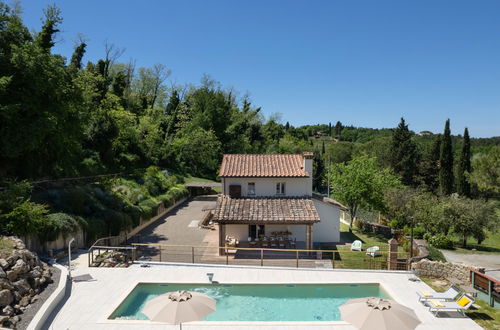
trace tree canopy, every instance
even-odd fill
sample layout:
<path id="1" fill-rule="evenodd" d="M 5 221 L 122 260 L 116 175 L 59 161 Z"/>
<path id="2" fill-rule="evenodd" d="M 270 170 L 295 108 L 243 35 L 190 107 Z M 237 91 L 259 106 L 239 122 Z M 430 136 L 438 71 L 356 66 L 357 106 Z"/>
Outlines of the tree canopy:
<path id="1" fill-rule="evenodd" d="M 352 229 L 353 222 L 360 207 L 384 210 L 384 191 L 390 187 L 394 187 L 399 185 L 399 180 L 387 169 L 380 169 L 377 165 L 375 157 L 361 156 L 353 159 L 346 164 L 333 164 L 327 174 L 331 186 L 332 196 L 349 207 L 349 211 L 351 216 L 350 229 Z"/>

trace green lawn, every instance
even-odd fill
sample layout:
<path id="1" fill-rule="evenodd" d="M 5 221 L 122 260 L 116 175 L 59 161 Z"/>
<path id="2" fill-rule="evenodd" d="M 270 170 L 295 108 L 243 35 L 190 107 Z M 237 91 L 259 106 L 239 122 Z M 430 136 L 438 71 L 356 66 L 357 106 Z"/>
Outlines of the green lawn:
<path id="1" fill-rule="evenodd" d="M 483 301 L 478 299 L 470 309 L 465 314 L 478 324 L 485 329 L 500 329 L 500 310 L 493 307 L 489 306 L 489 304 Z M 437 284 L 436 279 L 424 277 L 419 277 L 423 281 L 436 291 L 439 292 L 443 292 L 449 287 L 450 283 L 446 280 L 438 279 L 443 284 Z"/>
<path id="2" fill-rule="evenodd" d="M 469 253 L 492 254 L 490 253 L 496 254 L 500 254 L 500 230 L 496 232 L 487 231 L 487 238 L 480 244 L 482 245 L 477 245 L 477 241 L 471 238 L 467 239 L 467 248 L 461 248 L 461 242 L 458 237 L 453 237 L 456 243 L 454 252 L 463 253 Z"/>
<path id="3" fill-rule="evenodd" d="M 322 249 L 336 250 L 335 257 L 333 264 L 334 268 L 359 269 L 387 269 L 388 249 L 388 239 L 381 235 L 362 233 L 355 228 L 352 233 L 349 230 L 349 226 L 341 223 L 340 236 L 342 242 L 352 242 L 355 240 L 360 240 L 363 244 L 361 252 L 351 251 L 349 245 L 342 245 L 320 244 Z M 379 246 L 382 256 L 372 257 L 366 254 L 366 249 L 374 245 Z M 399 257 L 407 256 L 402 247 L 399 247 Z M 327 256 L 332 258 L 331 254 Z"/>

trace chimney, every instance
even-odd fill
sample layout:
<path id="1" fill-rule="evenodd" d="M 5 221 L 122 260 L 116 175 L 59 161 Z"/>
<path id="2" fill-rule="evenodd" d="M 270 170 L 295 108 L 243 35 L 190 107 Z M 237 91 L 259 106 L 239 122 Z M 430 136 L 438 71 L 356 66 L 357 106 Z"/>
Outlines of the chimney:
<path id="1" fill-rule="evenodd" d="M 313 174 L 313 157 L 314 157 L 312 152 L 303 152 L 303 166 L 304 170 L 308 173 L 311 178 L 312 178 Z"/>

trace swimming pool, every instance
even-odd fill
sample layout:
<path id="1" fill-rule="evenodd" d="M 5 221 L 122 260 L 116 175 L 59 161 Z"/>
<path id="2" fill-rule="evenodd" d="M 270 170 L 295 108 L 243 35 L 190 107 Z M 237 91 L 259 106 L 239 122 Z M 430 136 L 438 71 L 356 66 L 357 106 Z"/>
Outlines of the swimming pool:
<path id="1" fill-rule="evenodd" d="M 215 284 L 211 285 L 201 284 L 177 284 L 139 283 L 111 315 L 109 319 L 142 320 L 149 320 L 141 311 L 147 301 L 157 296 L 170 291 L 185 290 L 200 292 L 208 295 L 217 300 L 217 311 L 205 317 L 204 321 L 340 321 L 340 313 L 338 308 L 349 299 L 373 296 L 384 298 L 391 298 L 379 284 L 258 284 L 237 284 L 233 285 Z"/>

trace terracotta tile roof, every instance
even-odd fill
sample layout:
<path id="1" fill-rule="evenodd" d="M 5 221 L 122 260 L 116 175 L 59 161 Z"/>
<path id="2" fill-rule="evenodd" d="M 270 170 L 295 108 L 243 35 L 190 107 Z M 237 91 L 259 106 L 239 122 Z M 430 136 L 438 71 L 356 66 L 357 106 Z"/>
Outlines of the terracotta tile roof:
<path id="1" fill-rule="evenodd" d="M 218 199 L 213 218 L 214 222 L 238 224 L 255 223 L 312 223 L 320 221 L 318 213 L 311 199 L 307 198 L 231 198 L 227 196 L 221 195 Z"/>
<path id="2" fill-rule="evenodd" d="M 304 162 L 303 155 L 299 154 L 225 154 L 221 166 L 219 174 L 220 177 L 309 177 L 309 173 L 306 172 L 303 166 Z"/>

